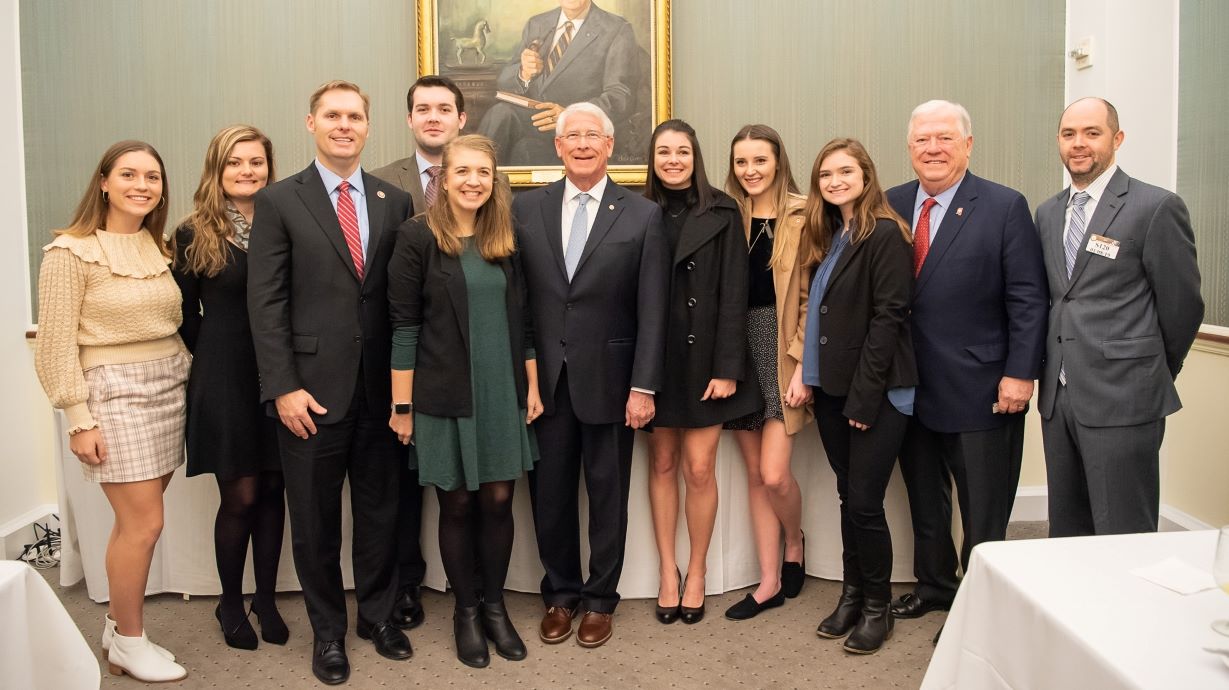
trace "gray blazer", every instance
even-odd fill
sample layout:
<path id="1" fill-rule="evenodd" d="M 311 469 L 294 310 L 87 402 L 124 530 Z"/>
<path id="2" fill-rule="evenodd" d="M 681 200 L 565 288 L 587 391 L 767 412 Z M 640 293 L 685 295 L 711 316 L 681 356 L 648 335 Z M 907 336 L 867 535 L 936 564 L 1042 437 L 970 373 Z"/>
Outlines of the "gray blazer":
<path id="1" fill-rule="evenodd" d="M 1090 221 L 1070 279 L 1066 275 L 1064 248 L 1065 214 L 1071 188 L 1044 202 L 1036 211 L 1036 225 L 1041 236 L 1051 296 L 1046 362 L 1039 393 L 1040 413 L 1044 419 L 1052 418 L 1060 365 L 1065 365 L 1068 392 L 1073 413 L 1080 424 L 1093 427 L 1127 426 L 1154 421 L 1181 409 L 1174 381 L 1199 329 L 1204 311 L 1193 231 L 1185 204 L 1178 195 L 1132 178 L 1120 169 L 1112 177 Z M 1095 234 L 1119 241 L 1117 256 L 1112 259 L 1087 251 L 1088 238 Z"/>
<path id="2" fill-rule="evenodd" d="M 424 192 L 415 154 L 393 162 L 383 167 L 374 170 L 369 173 L 395 186 L 411 195 L 413 209 L 413 214 L 424 212 L 427 208 Z"/>

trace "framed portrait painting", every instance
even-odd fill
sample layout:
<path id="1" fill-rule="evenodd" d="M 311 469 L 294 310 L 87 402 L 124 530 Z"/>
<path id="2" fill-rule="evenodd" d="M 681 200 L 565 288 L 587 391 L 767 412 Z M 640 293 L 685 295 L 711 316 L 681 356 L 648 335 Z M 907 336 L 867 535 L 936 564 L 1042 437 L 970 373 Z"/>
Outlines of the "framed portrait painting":
<path id="1" fill-rule="evenodd" d="M 646 181 L 649 139 L 655 124 L 671 117 L 670 0 L 417 0 L 418 73 L 443 75 L 456 82 L 464 94 L 467 119 L 464 131 L 490 136 L 498 147 L 501 168 L 515 186 L 544 185 L 564 174 L 554 148 L 554 119 L 560 109 L 581 100 L 596 104 L 610 116 L 615 128 L 614 150 L 609 162 L 609 173 L 617 183 L 639 185 Z"/>

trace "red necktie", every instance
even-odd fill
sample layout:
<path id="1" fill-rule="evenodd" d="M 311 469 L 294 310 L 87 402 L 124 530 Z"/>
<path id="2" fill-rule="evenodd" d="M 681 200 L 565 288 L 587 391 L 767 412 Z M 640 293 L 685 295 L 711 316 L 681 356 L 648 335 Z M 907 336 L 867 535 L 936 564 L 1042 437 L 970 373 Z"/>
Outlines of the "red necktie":
<path id="1" fill-rule="evenodd" d="M 364 270 L 364 261 L 361 238 L 355 205 L 349 193 L 350 185 L 348 181 L 343 180 L 338 187 L 339 193 L 337 205 L 337 213 L 339 222 L 353 261 L 359 280 L 362 281 Z"/>
<path id="2" fill-rule="evenodd" d="M 930 247 L 930 214 L 932 207 L 937 204 L 936 198 L 930 197 L 924 201 L 914 235 L 914 269 L 915 277 L 919 274 Z"/>
<path id="3" fill-rule="evenodd" d="M 425 200 L 428 208 L 433 206 L 438 195 L 439 187 L 439 178 L 442 170 L 440 166 L 436 165 L 428 166 L 426 171 L 430 178 L 427 186 L 424 191 Z"/>

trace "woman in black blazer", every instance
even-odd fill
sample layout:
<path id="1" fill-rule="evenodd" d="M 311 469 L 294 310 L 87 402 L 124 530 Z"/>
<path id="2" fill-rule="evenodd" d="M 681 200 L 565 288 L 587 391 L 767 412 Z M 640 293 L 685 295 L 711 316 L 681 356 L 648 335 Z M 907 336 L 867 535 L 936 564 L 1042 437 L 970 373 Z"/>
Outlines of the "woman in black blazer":
<path id="1" fill-rule="evenodd" d="M 388 424 L 403 444 L 416 444 L 420 484 L 435 486 L 440 505 L 439 542 L 444 567 L 455 596 L 454 630 L 458 658 L 469 667 L 489 665 L 488 636 L 501 656 L 515 661 L 525 658 L 527 650 L 508 617 L 502 596 L 515 532 L 511 508 L 514 484 L 537 460 L 536 441 L 527 425 L 542 413 L 523 273 L 517 256 L 507 187 L 494 184 L 496 165 L 494 146 L 486 137 L 471 135 L 457 138 L 444 149 L 441 193 L 428 212 L 403 223 L 389 267 L 389 306 L 394 330 L 391 381 L 393 406 Z"/>
<path id="2" fill-rule="evenodd" d="M 840 506 L 844 572 L 842 593 L 835 610 L 819 624 L 817 635 L 830 638 L 848 637 L 842 647 L 852 653 L 868 654 L 877 651 L 891 634 L 893 623 L 889 609 L 892 545 L 883 507 L 884 495 L 912 410 L 917 374 L 907 316 L 913 281 L 909 227 L 888 205 L 869 154 L 856 139 L 834 139 L 821 150 L 812 171 L 804 234 L 810 264 L 818 264 L 809 294 L 802 381 L 813 388 L 818 429 L 830 463 L 836 475 Z"/>
<path id="3" fill-rule="evenodd" d="M 662 206 L 667 239 L 673 256 L 667 329 L 665 378 L 662 390 L 657 392 L 655 428 L 649 440 L 651 458 L 650 495 L 656 544 L 659 552 L 661 581 L 656 616 L 661 623 L 670 623 L 680 617 L 687 624 L 703 619 L 707 555 L 715 521 L 718 498 L 715 476 L 716 453 L 722 423 L 752 413 L 763 404 L 748 361 L 743 331 L 747 299 L 747 248 L 738 207 L 732 199 L 709 185 L 694 128 L 681 120 L 669 120 L 656 127 L 651 139 L 649 172 L 645 196 Z M 686 486 L 686 510 L 690 549 L 685 585 L 676 561 L 676 536 L 679 507 L 678 476 L 680 465 Z"/>

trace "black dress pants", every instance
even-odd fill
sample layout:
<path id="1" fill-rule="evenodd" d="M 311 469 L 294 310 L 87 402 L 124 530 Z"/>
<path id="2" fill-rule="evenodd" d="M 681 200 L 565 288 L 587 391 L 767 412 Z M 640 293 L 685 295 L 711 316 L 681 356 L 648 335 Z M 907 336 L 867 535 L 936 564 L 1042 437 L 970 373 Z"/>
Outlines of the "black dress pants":
<path id="1" fill-rule="evenodd" d="M 279 423 L 279 442 L 291 524 L 294 561 L 314 635 L 321 640 L 343 640 L 347 630 L 347 615 L 340 563 L 341 533 L 341 497 L 344 480 L 349 476 L 353 522 L 352 550 L 355 590 L 360 621 L 375 624 L 389 619 L 397 588 L 395 531 L 397 524 L 400 463 L 396 437 L 387 426 L 388 410 L 369 410 L 361 374 L 345 418 L 333 424 L 317 424 L 317 434 L 301 440 Z"/>
<path id="2" fill-rule="evenodd" d="M 618 586 L 624 559 L 634 430 L 620 422 L 611 424 L 585 424 L 573 412 L 565 364 L 555 391 L 555 414 L 538 418 L 534 424 L 541 456 L 534 470 L 529 473 L 536 533 L 540 558 L 545 570 L 541 591 L 546 605 L 612 614 L 619 601 Z M 578 487 L 582 466 L 589 500 L 589 579 L 582 578 L 579 527 Z"/>
<path id="3" fill-rule="evenodd" d="M 917 581 L 915 592 L 924 600 L 951 603 L 958 586 L 957 568 L 960 563 L 967 570 L 969 556 L 973 547 L 983 542 L 1004 540 L 1020 476 L 1024 434 L 1025 412 L 1004 416 L 1004 424 L 998 428 L 978 431 L 947 433 L 931 430 L 914 417 L 910 420 L 901 454 L 901 468 L 909 499 L 914 535 L 914 570 Z M 951 483 L 955 480 L 964 535 L 959 560 L 951 534 Z"/>
<path id="4" fill-rule="evenodd" d="M 423 488 L 419 483 L 419 472 L 409 467 L 407 454 L 403 447 L 399 445 L 396 462 L 400 467 L 400 485 L 398 493 L 398 528 L 397 532 L 398 592 L 404 592 L 421 585 L 425 574 L 425 561 L 422 554 L 420 541 L 422 517 Z M 411 448 L 410 453 L 416 452 Z"/>
<path id="5" fill-rule="evenodd" d="M 843 412 L 847 397 L 829 395 L 814 387 L 816 420 L 822 443 L 837 480 L 843 549 L 844 583 L 861 586 L 866 598 L 887 601 L 891 595 L 892 543 L 884 509 L 886 490 L 905 432 L 909 417 L 896 410 L 884 394 L 874 423 L 865 432 L 852 427 Z"/>

